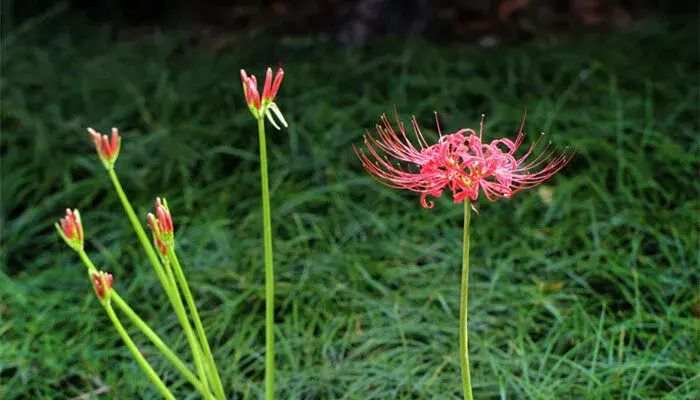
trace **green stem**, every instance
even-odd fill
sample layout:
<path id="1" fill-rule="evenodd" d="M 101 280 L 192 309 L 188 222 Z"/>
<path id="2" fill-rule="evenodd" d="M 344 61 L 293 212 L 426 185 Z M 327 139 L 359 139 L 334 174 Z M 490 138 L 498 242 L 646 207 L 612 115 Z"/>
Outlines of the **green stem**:
<path id="1" fill-rule="evenodd" d="M 78 253 L 81 259 L 88 269 L 88 272 L 97 272 L 96 268 L 84 250 L 79 250 Z"/>
<path id="2" fill-rule="evenodd" d="M 168 255 L 183 293 L 194 322 L 204 354 L 203 355 L 208 365 L 210 382 L 220 399 L 225 399 L 225 394 L 217 368 L 200 318 L 191 292 L 185 276 L 175 252 L 173 245 L 168 248 Z"/>
<path id="3" fill-rule="evenodd" d="M 209 391 L 209 387 L 208 380 L 201 349 L 187 316 L 186 311 L 177 287 L 175 283 L 175 279 L 169 261 L 164 260 L 164 264 L 169 281 L 173 284 L 172 288 L 177 300 L 177 306 L 175 309 L 177 315 L 184 329 L 192 351 L 193 357 L 200 381 L 207 391 Z"/>
<path id="4" fill-rule="evenodd" d="M 117 193 L 137 235 L 170 301 L 175 311 L 179 321 L 184 330 L 188 340 L 196 367 L 202 384 L 208 389 L 208 384 L 204 368 L 199 344 L 193 332 L 177 287 L 173 286 L 175 281 L 172 276 L 167 276 L 156 254 L 154 249 L 148 239 L 145 232 L 136 215 L 119 181 L 114 169 L 108 169 L 109 175 Z"/>
<path id="5" fill-rule="evenodd" d="M 169 400 L 175 400 L 175 398 L 147 361 L 140 352 L 120 322 L 108 300 L 107 302 L 103 303 L 109 317 L 123 340 L 139 364 L 146 373 L 149 378 L 156 386 L 164 397 Z"/>
<path id="6" fill-rule="evenodd" d="M 120 200 L 135 231 L 160 281 L 174 306 L 171 291 L 171 285 L 169 284 L 160 262 L 156 253 L 130 203 L 122 187 L 114 169 L 108 169 L 109 175 Z"/>
<path id="7" fill-rule="evenodd" d="M 460 323 L 460 361 L 462 377 L 464 400 L 473 400 L 472 394 L 471 381 L 469 367 L 468 342 L 468 319 L 467 315 L 468 311 L 469 264 L 470 240 L 470 202 L 467 198 L 464 202 L 464 220 L 462 269 L 461 284 Z"/>
<path id="8" fill-rule="evenodd" d="M 116 305 L 144 334 L 164 355 L 203 396 L 210 400 L 216 399 L 201 383 L 196 376 L 159 337 L 135 312 L 118 294 L 115 290 L 111 290 L 110 300 L 114 302 Z"/>
<path id="9" fill-rule="evenodd" d="M 274 384 L 275 366 L 274 343 L 274 277 L 271 221 L 268 170 L 264 121 L 264 117 L 259 115 L 258 122 L 260 157 L 261 183 L 262 196 L 263 216 L 265 275 L 266 325 L 265 333 L 266 341 L 265 372 L 265 399 L 270 400 L 274 399 Z"/>

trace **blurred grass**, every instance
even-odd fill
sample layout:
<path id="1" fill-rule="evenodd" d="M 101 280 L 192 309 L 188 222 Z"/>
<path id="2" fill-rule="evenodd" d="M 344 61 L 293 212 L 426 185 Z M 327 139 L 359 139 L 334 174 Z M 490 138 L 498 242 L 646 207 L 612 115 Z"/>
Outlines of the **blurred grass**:
<path id="1" fill-rule="evenodd" d="M 417 196 L 379 186 L 363 172 L 350 147 L 396 103 L 405 120 L 414 113 L 430 136 L 436 134 L 432 111 L 439 111 L 443 131 L 477 126 L 482 112 L 488 114 L 486 137 L 514 135 L 526 104 L 529 132 L 545 131 L 556 145 L 577 147 L 574 161 L 546 186 L 498 203 L 478 202 L 480 213 L 473 221 L 470 332 L 472 375 L 477 398 L 586 399 L 696 399 L 700 382 L 698 355 L 700 351 L 698 252 L 698 48 L 682 45 L 697 39 L 692 23 L 650 23 L 626 32 L 549 47 L 536 43 L 485 51 L 466 46 L 443 47 L 416 40 L 382 39 L 360 48 L 340 48 L 321 39 L 272 39 L 255 36 L 224 52 L 212 55 L 176 37 L 155 37 L 136 42 L 114 43 L 99 26 L 74 28 L 70 35 L 38 29 L 3 42 L 1 134 L 2 268 L 0 272 L 0 398 L 70 399 L 95 390 L 107 390 L 107 398 L 158 398 L 108 322 L 76 256 L 64 246 L 51 226 L 67 206 L 82 210 L 88 250 L 98 266 L 115 274 L 115 288 L 187 359 L 187 345 L 114 194 L 85 128 L 121 128 L 124 145 L 116 168 L 139 215 L 147 214 L 156 196 L 166 195 L 174 215 L 178 244 L 230 398 L 261 398 L 263 385 L 263 272 L 256 128 L 240 94 L 239 68 L 261 75 L 265 66 L 284 61 L 286 76 L 277 101 L 290 123 L 289 131 L 269 133 L 277 289 L 278 398 L 286 399 L 459 399 L 458 315 L 461 209 L 443 197 L 432 211 L 420 208 Z M 148 342 L 132 330 L 148 358 L 181 398 L 198 398 Z"/>

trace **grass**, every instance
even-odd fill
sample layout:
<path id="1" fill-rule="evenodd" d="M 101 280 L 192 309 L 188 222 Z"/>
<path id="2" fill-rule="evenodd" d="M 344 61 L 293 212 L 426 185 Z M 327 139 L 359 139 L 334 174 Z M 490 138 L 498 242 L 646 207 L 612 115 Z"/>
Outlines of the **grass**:
<path id="1" fill-rule="evenodd" d="M 528 132 L 545 131 L 556 145 L 577 147 L 577 155 L 568 167 L 545 186 L 494 204 L 480 199 L 472 225 L 470 337 L 473 389 L 478 399 L 696 399 L 700 382 L 698 210 L 699 178 L 697 47 L 678 45 L 698 39 L 690 21 L 651 22 L 630 31 L 553 46 L 535 42 L 485 51 L 466 46 L 442 46 L 414 40 L 381 39 L 360 48 L 340 48 L 322 39 L 250 37 L 224 52 L 212 55 L 175 36 L 114 43 L 100 27 L 76 27 L 71 35 L 40 27 L 4 41 L 2 65 L 2 268 L 0 272 L 0 398 L 70 399 L 94 391 L 110 398 L 158 398 L 129 354 L 94 295 L 77 256 L 61 242 L 52 226 L 66 207 L 80 208 L 87 237 L 86 248 L 100 268 L 112 272 L 121 295 L 189 362 L 186 341 L 108 182 L 85 128 L 121 127 L 124 145 L 116 169 L 139 215 L 146 216 L 156 196 L 166 195 L 175 219 L 177 244 L 230 398 L 259 399 L 263 394 L 264 304 L 261 216 L 255 123 L 244 103 L 237 71 L 242 67 L 257 74 L 282 59 L 287 73 L 277 100 L 291 128 L 268 136 L 277 288 L 277 396 L 282 399 L 459 399 L 458 314 L 462 210 L 443 195 L 433 210 L 421 209 L 417 196 L 377 185 L 361 168 L 350 146 L 396 104 L 404 120 L 415 113 L 428 136 L 436 137 L 432 111 L 439 111 L 443 131 L 477 126 L 482 112 L 488 114 L 486 137 L 514 136 L 526 104 Z M 151 345 L 131 328 L 137 343 L 178 398 L 198 398 Z"/>

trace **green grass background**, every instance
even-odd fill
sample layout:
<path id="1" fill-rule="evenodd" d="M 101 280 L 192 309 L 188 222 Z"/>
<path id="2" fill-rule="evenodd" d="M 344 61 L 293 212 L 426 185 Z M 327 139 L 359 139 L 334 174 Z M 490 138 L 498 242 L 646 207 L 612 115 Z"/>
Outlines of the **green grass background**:
<path id="1" fill-rule="evenodd" d="M 443 132 L 478 126 L 481 113 L 488 114 L 485 137 L 515 136 L 525 105 L 528 109 L 527 132 L 545 131 L 556 145 L 578 148 L 572 163 L 544 186 L 496 203 L 478 201 L 479 215 L 473 218 L 469 333 L 475 398 L 481 399 L 698 399 L 700 323 L 697 214 L 699 209 L 698 66 L 697 30 L 688 21 L 649 22 L 619 34 L 582 37 L 557 46 L 533 42 L 483 51 L 468 45 L 443 46 L 418 40 L 378 39 L 359 47 L 340 47 L 327 40 L 310 38 L 271 38 L 252 33 L 215 55 L 174 36 L 115 42 L 98 26 L 74 26 L 70 32 L 47 29 L 19 30 L 4 38 L 1 61 L 2 268 L 0 272 L 0 399 L 69 399 L 102 388 L 101 398 L 159 398 L 112 328 L 91 288 L 78 257 L 62 243 L 52 226 L 66 207 L 81 209 L 86 235 L 86 249 L 99 267 L 113 273 L 121 295 L 189 362 L 187 343 L 110 185 L 85 127 L 122 129 L 123 145 L 116 169 L 139 215 L 149 212 L 156 196 L 167 196 L 174 216 L 178 246 L 230 398 L 259 399 L 263 394 L 264 300 L 260 195 L 255 123 L 244 103 L 238 72 L 242 66 L 258 76 L 281 59 L 287 73 L 277 100 L 291 127 L 268 135 L 277 290 L 277 394 L 280 399 L 460 399 L 458 327 L 462 208 L 444 195 L 431 211 L 421 208 L 416 194 L 385 188 L 367 177 L 351 148 L 395 103 L 404 120 L 415 114 L 429 137 L 436 138 L 433 110 L 439 113 Z M 136 330 L 130 329 L 149 360 L 180 399 L 199 397 Z"/>

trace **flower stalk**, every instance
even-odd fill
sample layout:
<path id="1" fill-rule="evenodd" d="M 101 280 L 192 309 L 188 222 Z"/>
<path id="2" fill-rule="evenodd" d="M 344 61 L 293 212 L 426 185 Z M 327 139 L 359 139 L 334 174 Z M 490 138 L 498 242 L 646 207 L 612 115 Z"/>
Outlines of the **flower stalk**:
<path id="1" fill-rule="evenodd" d="M 135 312 L 118 294 L 114 289 L 111 294 L 111 300 L 144 334 L 163 354 L 187 380 L 198 391 L 208 400 L 216 400 L 216 397 L 201 383 L 197 377 L 184 363 L 162 340 Z"/>
<path id="2" fill-rule="evenodd" d="M 128 334 L 119 320 L 110 303 L 104 303 L 105 309 L 110 319 L 124 342 L 138 363 L 146 373 L 148 377 L 158 389 L 164 397 L 169 400 L 175 400 L 175 398 L 141 353 Z"/>
<path id="3" fill-rule="evenodd" d="M 168 246 L 168 257 L 175 273 L 175 275 L 184 295 L 188 307 L 192 316 L 197 334 L 202 348 L 204 361 L 207 371 L 210 383 L 217 395 L 221 399 L 225 399 L 225 395 L 223 387 L 213 356 L 208 340 L 191 292 L 182 268 L 174 250 L 174 245 Z"/>
<path id="4" fill-rule="evenodd" d="M 470 216 L 471 212 L 469 200 L 464 200 L 463 247 L 461 285 L 460 318 L 460 362 L 462 378 L 464 400 L 473 400 L 469 364 L 468 333 L 468 303 L 469 281 L 469 266 L 470 244 Z"/>
<path id="5" fill-rule="evenodd" d="M 280 86 L 284 72 L 280 67 L 272 81 L 272 68 L 267 68 L 262 98 L 258 92 L 257 81 L 254 75 L 248 76 L 244 69 L 240 70 L 244 93 L 249 109 L 256 119 L 259 136 L 261 188 L 263 219 L 263 230 L 265 277 L 265 338 L 266 343 L 265 360 L 265 400 L 274 400 L 275 356 L 274 349 L 274 274 L 270 202 L 268 164 L 266 147 L 265 124 L 265 116 L 276 129 L 280 129 L 275 120 L 274 115 L 284 127 L 288 126 L 279 108 L 274 102 L 275 97 Z"/>
<path id="6" fill-rule="evenodd" d="M 268 400 L 274 399 L 274 377 L 275 367 L 274 344 L 274 275 L 271 220 L 271 211 L 269 191 L 269 184 L 264 121 L 262 118 L 258 118 L 259 143 L 260 149 L 261 180 L 263 211 L 264 261 L 265 259 L 265 296 L 266 302 L 265 306 L 266 314 L 265 322 L 266 326 L 265 333 L 266 341 L 265 398 Z"/>
<path id="7" fill-rule="evenodd" d="M 184 273 L 175 252 L 174 245 L 174 226 L 169 208 L 165 199 L 157 198 L 155 205 L 155 215 L 149 212 L 147 219 L 153 233 L 153 240 L 160 253 L 161 259 L 166 268 L 166 272 L 171 285 L 177 291 L 178 284 L 183 294 L 194 323 L 199 342 L 201 362 L 204 366 L 209 382 L 218 396 L 224 400 L 225 395 L 222 383 L 200 318 L 191 292 Z"/>

